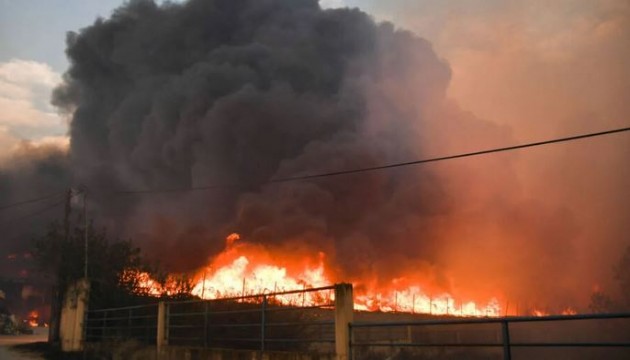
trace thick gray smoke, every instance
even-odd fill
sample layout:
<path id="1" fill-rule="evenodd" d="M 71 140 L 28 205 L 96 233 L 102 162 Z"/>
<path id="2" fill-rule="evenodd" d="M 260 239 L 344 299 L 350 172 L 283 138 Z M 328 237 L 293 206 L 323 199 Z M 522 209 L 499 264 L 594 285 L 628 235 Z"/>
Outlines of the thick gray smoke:
<path id="1" fill-rule="evenodd" d="M 369 91 L 380 92 L 378 85 L 391 80 L 391 70 L 412 71 L 427 81 L 413 96 L 419 104 L 443 99 L 449 76 L 449 67 L 438 59 L 427 42 L 384 25 L 377 26 L 367 15 L 356 10 L 321 10 L 315 0 L 287 1 L 197 1 L 159 6 L 150 1 L 133 1 L 116 11 L 110 18 L 69 36 L 68 55 L 73 65 L 66 75 L 66 85 L 56 93 L 54 104 L 75 112 L 71 128 L 71 159 L 76 183 L 85 184 L 99 196 L 99 215 L 144 238 L 143 242 L 165 257 L 176 252 L 181 255 L 170 260 L 193 266 L 202 265 L 211 251 L 221 248 L 228 224 L 250 241 L 279 242 L 311 236 L 332 239 L 342 247 L 354 243 L 378 252 L 388 230 L 396 227 L 384 218 L 373 230 L 364 227 L 387 206 L 405 214 L 393 197 L 404 199 L 413 212 L 429 213 L 443 210 L 441 195 L 427 195 L 440 187 L 429 174 L 417 171 L 400 174 L 370 174 L 265 188 L 256 184 L 278 177 L 374 165 L 396 160 L 413 159 L 418 153 L 412 129 L 417 113 L 407 113 L 396 104 L 385 101 L 379 120 L 372 117 L 369 107 Z M 158 189 L 187 188 L 209 184 L 230 184 L 235 188 L 187 194 L 149 194 L 113 198 L 109 192 L 131 189 Z"/>
<path id="2" fill-rule="evenodd" d="M 445 98 L 451 71 L 426 41 L 387 24 L 378 24 L 357 9 L 321 10 L 316 0 L 192 0 L 185 3 L 157 5 L 149 0 L 134 0 L 115 11 L 112 16 L 69 36 L 67 54 L 72 64 L 54 98 L 55 105 L 73 114 L 69 158 L 72 183 L 87 185 L 94 218 L 112 231 L 135 239 L 151 255 L 170 265 L 172 270 L 190 270 L 205 264 L 208 257 L 222 249 L 224 236 L 236 230 L 245 240 L 294 251 L 325 251 L 340 275 L 352 280 L 370 275 L 385 282 L 412 272 L 424 274 L 428 282 L 451 292 L 476 296 L 474 289 L 501 290 L 514 297 L 524 297 L 535 288 L 548 299 L 562 302 L 577 287 L 544 276 L 554 269 L 570 269 L 571 214 L 564 210 L 551 210 L 521 201 L 510 155 L 421 167 L 407 168 L 272 185 L 259 185 L 271 179 L 378 165 L 513 143 L 509 129 L 498 127 L 459 110 Z M 209 191 L 118 194 L 130 190 L 186 189 L 209 185 L 231 185 Z M 459 275 L 459 284 L 450 282 Z"/>

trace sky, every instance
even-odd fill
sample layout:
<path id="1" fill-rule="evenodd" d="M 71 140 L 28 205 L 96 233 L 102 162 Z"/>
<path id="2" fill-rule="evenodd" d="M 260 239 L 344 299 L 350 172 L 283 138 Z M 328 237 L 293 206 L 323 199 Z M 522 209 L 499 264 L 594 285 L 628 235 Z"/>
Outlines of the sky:
<path id="1" fill-rule="evenodd" d="M 321 0 L 324 7 L 358 7 L 380 20 L 393 22 L 397 27 L 407 29 L 430 41 L 439 56 L 448 62 L 453 74 L 447 95 L 463 109 L 478 117 L 509 128 L 517 141 L 534 141 L 628 126 L 630 110 L 630 46 L 630 3 L 626 0 L 509 0 Z M 67 120 L 49 104 L 50 93 L 59 82 L 68 65 L 64 53 L 66 32 L 78 30 L 90 24 L 99 16 L 108 16 L 122 0 L 0 0 L 0 158 L 6 156 L 25 139 L 35 144 L 46 143 L 67 144 Z M 629 210 L 627 191 L 617 197 L 588 190 L 603 187 L 614 189 L 626 188 L 630 170 L 626 164 L 630 152 L 627 137 L 622 136 L 603 141 L 595 141 L 551 151 L 535 150 L 521 157 L 517 170 L 522 181 L 523 193 L 550 203 L 591 210 L 577 213 L 577 223 L 586 224 L 584 238 L 606 236 L 610 224 L 624 224 Z M 585 241 L 579 253 L 600 256 L 601 263 L 606 263 L 610 248 L 598 255 L 598 241 Z M 609 213 L 608 223 L 603 223 L 591 214 Z M 623 245 L 622 241 L 614 241 L 620 250 Z"/>
<path id="2" fill-rule="evenodd" d="M 68 65 L 64 52 L 66 33 L 71 30 L 77 30 L 90 24 L 99 16 L 108 15 L 114 7 L 122 2 L 118 0 L 30 0 L 24 1 L 0 0 L 0 157 L 6 156 L 23 140 L 29 140 L 37 143 L 66 144 L 67 121 L 50 104 L 51 90 L 61 82 L 61 77 Z"/>

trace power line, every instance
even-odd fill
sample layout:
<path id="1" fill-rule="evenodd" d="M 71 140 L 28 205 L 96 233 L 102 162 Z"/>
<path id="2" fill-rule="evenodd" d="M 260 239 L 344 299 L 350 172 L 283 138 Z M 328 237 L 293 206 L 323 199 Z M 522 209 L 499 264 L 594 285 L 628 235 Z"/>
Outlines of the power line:
<path id="1" fill-rule="evenodd" d="M 65 203 L 65 201 L 61 201 L 50 205 L 46 207 L 31 213 L 25 215 L 20 217 L 5 221 L 0 224 L 5 225 L 7 225 L 6 224 L 19 222 L 29 218 L 37 216 L 55 208 Z"/>
<path id="2" fill-rule="evenodd" d="M 281 178 L 269 180 L 267 183 L 277 183 L 315 179 L 325 177 L 344 175 L 381 170 L 429 163 L 483 155 L 494 153 L 504 152 L 527 148 L 572 141 L 601 136 L 630 131 L 630 127 L 617 129 L 568 137 L 511 146 L 478 151 L 453 155 L 391 164 L 372 167 L 349 170 L 333 172 L 311 175 Z"/>
<path id="3" fill-rule="evenodd" d="M 604 131 L 554 139 L 523 144 L 452 155 L 384 165 L 316 174 L 300 176 L 278 178 L 258 183 L 260 185 L 283 183 L 316 179 L 337 176 L 369 172 L 429 163 L 452 160 L 457 159 L 511 151 L 553 144 L 573 141 L 615 134 L 630 131 L 630 127 L 625 127 Z M 114 193 L 121 195 L 146 194 L 166 193 L 196 191 L 201 191 L 239 187 L 241 184 L 219 184 L 208 186 L 174 189 L 139 190 L 119 191 Z"/>
<path id="4" fill-rule="evenodd" d="M 33 217 L 40 215 L 46 212 L 65 204 L 66 200 L 65 199 L 61 201 L 58 201 L 38 210 L 6 221 L 0 222 L 0 225 L 5 225 L 11 223 L 16 223 L 27 219 Z M 80 195 L 82 193 L 73 193 L 70 198 Z"/>
<path id="5" fill-rule="evenodd" d="M 14 203 L 1 206 L 0 207 L 0 211 L 28 204 L 42 201 L 50 199 L 58 196 L 63 195 L 63 192 L 59 193 L 52 194 L 38 198 L 34 199 L 26 200 Z"/>

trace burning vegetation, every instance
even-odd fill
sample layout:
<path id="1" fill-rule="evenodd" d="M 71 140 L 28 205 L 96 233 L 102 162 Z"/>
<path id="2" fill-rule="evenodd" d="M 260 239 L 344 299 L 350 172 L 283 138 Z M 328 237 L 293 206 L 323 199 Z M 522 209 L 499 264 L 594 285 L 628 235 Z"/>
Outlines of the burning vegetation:
<path id="1" fill-rule="evenodd" d="M 325 254 L 320 253 L 317 259 L 287 257 L 283 262 L 281 254 L 272 254 L 262 247 L 235 243 L 239 238 L 239 234 L 231 234 L 226 241 L 226 249 L 216 257 L 202 274 L 195 276 L 198 280 L 193 290 L 193 294 L 205 299 L 288 291 L 304 288 L 323 287 L 336 282 L 348 281 L 327 270 Z M 486 306 L 480 306 L 472 302 L 457 302 L 448 294 L 444 293 L 436 296 L 427 293 L 417 284 L 406 286 L 402 279 L 397 279 L 380 288 L 370 284 L 370 279 L 353 279 L 357 292 L 354 309 L 366 311 L 388 311 L 413 312 L 442 315 L 479 316 L 500 316 L 500 309 L 495 298 Z M 306 299 L 307 304 L 316 304 L 315 299 Z"/>
<path id="2" fill-rule="evenodd" d="M 345 280 L 327 268 L 325 254 L 319 253 L 317 258 L 299 257 L 287 257 L 282 254 L 274 254 L 262 246 L 239 242 L 240 235 L 233 233 L 226 238 L 226 247 L 207 266 L 193 276 L 191 295 L 204 299 L 238 298 L 238 297 L 322 287 Z M 353 279 L 356 293 L 354 306 L 356 310 L 365 311 L 400 312 L 460 316 L 497 316 L 518 314 L 518 308 L 510 314 L 507 308 L 502 308 L 497 298 L 491 298 L 485 303 L 456 299 L 450 294 L 443 292 L 435 294 L 430 292 L 417 283 L 404 279 L 396 279 L 379 287 L 367 279 Z M 140 292 L 155 296 L 174 295 L 168 288 L 176 281 L 171 278 L 162 283 L 153 280 L 147 272 L 125 272 L 123 277 L 135 277 Z M 274 299 L 286 305 L 297 302 L 303 305 L 318 305 L 324 300 L 317 293 L 280 296 Z M 537 316 L 547 315 L 543 311 L 535 309 L 521 309 L 525 313 Z M 576 314 L 570 308 L 561 312 L 565 314 Z"/>

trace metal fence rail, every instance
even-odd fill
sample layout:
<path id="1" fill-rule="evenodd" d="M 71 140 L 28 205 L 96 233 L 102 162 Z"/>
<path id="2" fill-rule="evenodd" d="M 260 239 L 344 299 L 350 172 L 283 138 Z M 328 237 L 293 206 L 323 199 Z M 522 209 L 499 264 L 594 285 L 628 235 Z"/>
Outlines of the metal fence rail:
<path id="1" fill-rule="evenodd" d="M 157 312 L 157 304 L 143 305 L 86 311 L 84 332 L 85 330 L 85 341 L 92 342 L 125 339 L 134 339 L 145 343 L 152 344 L 156 344 Z"/>
<path id="2" fill-rule="evenodd" d="M 265 351 L 271 350 L 316 352 L 321 353 L 333 353 L 335 340 L 334 325 L 334 286 L 218 299 L 166 303 L 166 337 L 169 345 L 247 349 Z"/>
<path id="3" fill-rule="evenodd" d="M 519 358 L 545 358 L 542 349 L 565 349 L 563 358 L 593 358 L 593 351 L 586 352 L 580 349 L 608 349 L 605 358 L 630 359 L 630 314 L 594 314 L 592 315 L 578 315 L 535 317 L 516 317 L 469 319 L 449 319 L 394 322 L 357 322 L 350 324 L 351 338 L 350 348 L 352 359 L 376 358 L 387 355 L 413 359 L 415 355 L 424 354 L 422 358 L 469 358 L 473 356 L 480 356 L 484 358 L 512 360 L 515 350 Z M 442 349 L 428 353 L 426 349 Z M 575 349 L 568 355 L 569 348 Z M 549 358 L 558 356 L 552 354 Z"/>

